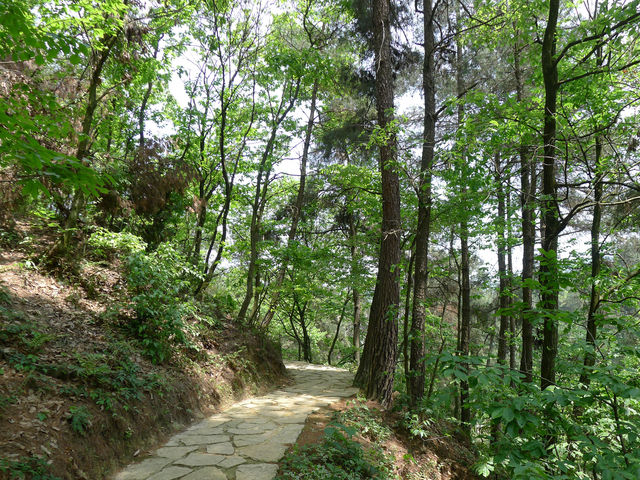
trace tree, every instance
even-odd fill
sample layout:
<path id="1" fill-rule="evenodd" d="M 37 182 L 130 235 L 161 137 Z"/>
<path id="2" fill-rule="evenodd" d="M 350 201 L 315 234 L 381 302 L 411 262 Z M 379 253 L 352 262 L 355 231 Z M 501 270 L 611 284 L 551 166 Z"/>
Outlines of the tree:
<path id="1" fill-rule="evenodd" d="M 398 268 L 400 261 L 400 202 L 399 181 L 395 163 L 397 152 L 396 135 L 394 123 L 394 104 L 393 73 L 390 44 L 391 39 L 390 16 L 390 0 L 373 0 L 373 27 L 376 73 L 375 92 L 378 117 L 378 127 L 376 138 L 380 154 L 380 167 L 382 182 L 382 226 L 377 280 L 369 316 L 369 323 L 362 358 L 353 383 L 365 389 L 367 397 L 378 399 L 386 408 L 391 403 L 397 350 L 397 318 L 399 302 L 399 289 Z"/>
<path id="2" fill-rule="evenodd" d="M 424 98 L 424 117 L 422 155 L 417 193 L 418 202 L 417 227 L 415 237 L 415 266 L 410 338 L 411 351 L 410 374 L 407 380 L 408 391 L 412 405 L 417 405 L 424 394 L 425 382 L 425 367 L 424 363 L 425 349 L 423 332 L 425 327 L 428 273 L 428 260 L 431 220 L 432 196 L 431 189 L 435 144 L 436 122 L 435 78 L 435 59 L 436 49 L 434 39 L 434 26 L 436 10 L 431 0 L 424 0 L 423 6 L 424 52 L 422 79 Z"/>

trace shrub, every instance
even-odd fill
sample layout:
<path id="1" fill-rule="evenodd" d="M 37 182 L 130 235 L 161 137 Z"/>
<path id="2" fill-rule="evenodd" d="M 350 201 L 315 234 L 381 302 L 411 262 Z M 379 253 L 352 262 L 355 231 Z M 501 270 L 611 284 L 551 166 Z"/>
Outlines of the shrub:
<path id="1" fill-rule="evenodd" d="M 68 413 L 67 418 L 70 424 L 73 431 L 83 436 L 87 433 L 86 432 L 91 425 L 91 415 L 85 406 L 71 406 Z"/>
<path id="2" fill-rule="evenodd" d="M 194 308 L 192 304 L 184 299 L 190 285 L 190 281 L 198 275 L 180 253 L 169 244 L 161 244 L 156 251 L 149 253 L 139 251 L 130 256 L 127 268 L 127 281 L 131 296 L 128 306 L 135 314 L 130 326 L 135 334 L 139 337 L 144 348 L 154 362 L 162 363 L 170 356 L 173 346 L 186 344 L 184 318 L 193 312 Z"/>
<path id="3" fill-rule="evenodd" d="M 105 259 L 110 259 L 117 255 L 127 256 L 143 252 L 147 246 L 145 242 L 139 237 L 133 234 L 126 232 L 113 232 L 101 227 L 97 227 L 93 234 L 89 237 L 88 244 L 92 249 L 92 253 L 95 257 Z"/>
<path id="4" fill-rule="evenodd" d="M 377 456 L 366 452 L 360 444 L 352 439 L 355 429 L 338 423 L 332 423 L 325 430 L 323 441 L 317 445 L 312 445 L 296 448 L 283 459 L 281 470 L 276 480 L 324 480 L 328 479 L 339 480 L 387 479 L 388 475 L 367 460 Z"/>

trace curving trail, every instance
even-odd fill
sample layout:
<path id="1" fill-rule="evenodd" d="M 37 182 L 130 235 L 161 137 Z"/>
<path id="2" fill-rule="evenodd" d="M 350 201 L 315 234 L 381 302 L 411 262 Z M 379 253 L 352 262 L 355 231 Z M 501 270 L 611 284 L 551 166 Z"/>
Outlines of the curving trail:
<path id="1" fill-rule="evenodd" d="M 338 368 L 295 362 L 286 362 L 287 369 L 293 376 L 295 383 L 264 396 L 249 399 L 236 404 L 224 411 L 203 420 L 171 438 L 166 444 L 140 463 L 133 464 L 115 476 L 115 480 L 269 480 L 274 478 L 278 468 L 277 462 L 282 458 L 288 447 L 296 441 L 304 426 L 307 416 L 319 407 L 329 405 L 344 397 L 349 397 L 357 393 L 357 389 L 352 387 L 353 375 L 349 372 Z"/>

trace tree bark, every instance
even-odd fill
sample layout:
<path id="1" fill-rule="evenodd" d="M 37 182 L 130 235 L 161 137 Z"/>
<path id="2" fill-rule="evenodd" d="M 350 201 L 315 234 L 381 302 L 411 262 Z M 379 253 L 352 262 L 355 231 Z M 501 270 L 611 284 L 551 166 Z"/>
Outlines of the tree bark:
<path id="1" fill-rule="evenodd" d="M 353 306 L 353 336 L 354 358 L 354 362 L 359 365 L 360 361 L 360 338 L 361 316 L 361 298 L 359 289 L 355 285 L 352 286 Z M 351 256 L 351 272 L 353 275 L 358 257 L 358 252 L 356 242 L 356 226 L 352 214 L 349 221 L 349 236 Z"/>
<path id="2" fill-rule="evenodd" d="M 507 290 L 506 242 L 505 229 L 505 216 L 506 212 L 505 197 L 505 193 L 502 187 L 502 183 L 503 179 L 501 167 L 500 154 L 496 153 L 494 160 L 497 206 L 497 250 L 499 282 L 499 317 L 498 354 L 497 356 L 499 365 L 506 365 L 507 361 L 507 353 L 508 349 L 507 332 L 509 328 L 509 321 L 507 313 L 509 292 Z"/>
<path id="3" fill-rule="evenodd" d="M 331 366 L 331 359 L 337 340 L 339 336 L 341 325 L 344 319 L 346 308 L 349 302 L 349 295 L 347 295 L 342 307 L 339 319 L 336 327 L 336 331 L 331 344 L 329 351 L 327 355 L 327 363 Z"/>
<path id="4" fill-rule="evenodd" d="M 559 297 L 557 253 L 560 226 L 555 173 L 556 149 L 556 120 L 558 81 L 557 63 L 555 58 L 556 46 L 556 34 L 559 6 L 559 0 L 550 0 L 547 25 L 545 31 L 542 48 L 542 67 L 545 92 L 545 103 L 543 139 L 544 143 L 542 216 L 544 224 L 544 233 L 542 237 L 542 247 L 544 258 L 541 262 L 540 271 L 540 279 L 543 314 L 543 344 L 541 366 L 541 389 L 545 389 L 549 386 L 555 384 L 556 376 L 556 362 L 558 339 L 558 329 L 557 316 Z"/>
<path id="5" fill-rule="evenodd" d="M 519 150 L 520 170 L 520 181 L 521 193 L 520 197 L 523 253 L 521 278 L 522 282 L 522 300 L 523 306 L 521 312 L 522 334 L 522 347 L 520 369 L 524 376 L 524 382 L 533 382 L 533 327 L 531 321 L 531 316 L 533 309 L 533 298 L 531 284 L 533 279 L 535 247 L 535 225 L 533 219 L 535 188 L 535 169 L 525 145 L 522 140 Z M 520 43 L 516 40 L 514 47 L 514 71 L 516 83 L 516 95 L 519 103 L 524 102 L 522 71 L 520 63 Z M 516 32 L 516 38 L 519 39 L 519 32 Z"/>
<path id="6" fill-rule="evenodd" d="M 382 192 L 382 232 L 377 279 L 369 318 L 369 322 L 362 360 L 355 377 L 354 384 L 364 388 L 367 397 L 378 399 L 384 408 L 390 407 L 397 351 L 397 338 L 398 334 L 397 319 L 399 301 L 400 227 L 400 203 L 399 180 L 395 165 L 397 151 L 397 140 L 393 128 L 394 112 L 394 99 L 392 62 L 390 44 L 391 35 L 390 22 L 390 0 L 373 0 L 373 32 L 374 36 L 376 77 L 375 90 L 379 128 L 387 132 L 388 138 L 384 144 L 379 145 Z"/>
<path id="7" fill-rule="evenodd" d="M 588 388 L 590 384 L 590 375 L 592 367 L 595 365 L 596 355 L 597 321 L 597 312 L 600 300 L 600 293 L 597 283 L 597 278 L 600 274 L 601 266 L 600 243 L 600 230 L 602 211 L 603 180 L 604 176 L 602 170 L 601 160 L 602 144 L 600 136 L 596 136 L 595 143 L 596 168 L 595 166 L 596 176 L 594 182 L 594 208 L 591 229 L 591 283 L 590 300 L 587 320 L 586 337 L 587 348 L 585 352 L 584 361 L 584 368 L 580 376 L 580 383 Z"/>
<path id="8" fill-rule="evenodd" d="M 424 0 L 423 12 L 424 34 L 423 86 L 424 96 L 424 117 L 422 155 L 418 188 L 418 222 L 415 240 L 415 261 L 414 288 L 410 337 L 411 354 L 410 359 L 410 374 L 407 378 L 407 387 L 411 406 L 417 405 L 424 395 L 425 383 L 425 366 L 424 359 L 425 353 L 424 334 L 428 278 L 428 256 L 430 233 L 432 198 L 431 184 L 435 142 L 436 114 L 435 91 L 435 48 L 433 24 L 433 6 L 431 0 Z"/>
<path id="9" fill-rule="evenodd" d="M 468 228 L 467 221 L 463 220 L 461 223 L 460 239 L 461 243 L 461 259 L 460 263 L 461 269 L 461 306 L 460 329 L 460 345 L 459 354 L 463 357 L 469 356 L 471 313 L 469 253 L 468 242 Z M 467 434 L 470 435 L 471 410 L 468 404 L 469 392 L 469 384 L 467 380 L 460 381 L 460 418 L 462 427 Z M 464 369 L 468 371 L 469 367 L 468 364 L 463 362 Z M 467 191 L 465 187 L 463 194 Z"/>

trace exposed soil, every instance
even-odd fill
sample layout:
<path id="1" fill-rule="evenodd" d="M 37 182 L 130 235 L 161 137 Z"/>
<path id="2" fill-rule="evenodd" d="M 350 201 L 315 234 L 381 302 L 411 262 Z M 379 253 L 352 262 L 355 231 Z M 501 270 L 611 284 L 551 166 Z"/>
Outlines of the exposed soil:
<path id="1" fill-rule="evenodd" d="M 223 318 L 205 335 L 194 336 L 192 348 L 182 352 L 165 365 L 153 365 L 141 352 L 139 346 L 126 335 L 117 316 L 111 315 L 109 309 L 123 293 L 124 284 L 116 264 L 81 263 L 73 278 L 63 281 L 48 275 L 32 263 L 26 253 L 17 249 L 5 249 L 0 255 L 0 443 L 0 463 L 39 457 L 48 464 L 51 473 L 64 479 L 101 479 L 117 467 L 128 463 L 137 455 L 161 442 L 182 426 L 243 397 L 262 393 L 276 385 L 287 381 L 279 350 L 268 341 L 239 329 L 229 318 Z M 0 468 L 0 479 L 9 478 L 9 474 Z"/>

